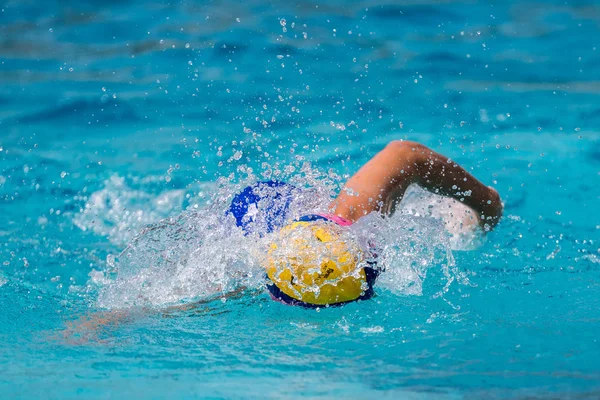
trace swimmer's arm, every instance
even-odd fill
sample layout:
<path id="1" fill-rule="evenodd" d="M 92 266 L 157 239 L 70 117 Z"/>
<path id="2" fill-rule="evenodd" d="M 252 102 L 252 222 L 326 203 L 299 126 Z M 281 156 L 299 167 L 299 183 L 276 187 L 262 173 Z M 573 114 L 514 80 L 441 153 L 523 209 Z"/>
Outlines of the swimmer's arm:
<path id="1" fill-rule="evenodd" d="M 479 214 L 482 227 L 486 226 L 490 229 L 497 224 L 502 214 L 502 205 L 498 192 L 494 189 L 486 186 L 453 161 L 416 142 L 404 141 L 393 141 L 367 163 L 349 180 L 332 206 L 334 213 L 350 220 L 354 221 L 371 212 L 389 210 L 392 214 L 395 206 L 401 200 L 409 185 L 415 183 L 431 192 L 454 198 L 468 206 Z"/>
<path id="2" fill-rule="evenodd" d="M 232 291 L 225 293 L 220 293 L 205 299 L 197 300 L 196 302 L 170 306 L 162 309 L 146 308 L 135 309 L 105 310 L 97 311 L 81 316 L 73 321 L 67 321 L 65 329 L 62 332 L 63 339 L 73 344 L 83 344 L 91 342 L 104 342 L 100 337 L 105 336 L 109 337 L 112 336 L 111 332 L 120 328 L 123 324 L 130 323 L 158 314 L 165 318 L 179 315 L 183 312 L 187 313 L 192 312 L 196 314 L 200 314 L 212 311 L 214 308 L 214 302 L 220 299 L 238 299 L 243 297 L 248 291 L 246 287 L 242 286 Z"/>

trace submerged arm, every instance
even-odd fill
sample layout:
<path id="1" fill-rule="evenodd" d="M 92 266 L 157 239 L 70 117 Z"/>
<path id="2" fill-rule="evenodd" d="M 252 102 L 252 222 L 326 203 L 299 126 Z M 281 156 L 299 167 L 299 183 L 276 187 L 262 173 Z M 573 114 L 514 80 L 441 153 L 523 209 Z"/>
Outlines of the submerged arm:
<path id="1" fill-rule="evenodd" d="M 247 292 L 247 288 L 242 286 L 232 291 L 225 293 L 219 293 L 204 299 L 198 300 L 192 303 L 174 305 L 159 309 L 153 308 L 134 308 L 114 310 L 107 310 L 95 311 L 84 315 L 72 321 L 67 321 L 66 327 L 62 332 L 63 338 L 70 343 L 75 344 L 85 344 L 91 342 L 104 342 L 103 336 L 111 337 L 113 331 L 117 330 L 124 324 L 140 320 L 155 315 L 161 315 L 164 317 L 168 317 L 182 313 L 188 313 L 201 314 L 216 310 L 215 306 L 219 304 L 214 302 L 219 299 L 238 299 L 243 297 Z"/>
<path id="2" fill-rule="evenodd" d="M 373 211 L 391 214 L 410 184 L 415 183 L 431 192 L 450 197 L 460 201 L 478 213 L 480 217 L 481 225 L 491 228 L 497 224 L 502 214 L 502 205 L 498 192 L 494 189 L 486 186 L 453 161 L 416 142 L 404 141 L 393 141 L 361 168 L 347 183 L 331 206 L 334 213 L 350 220 L 355 221 Z"/>

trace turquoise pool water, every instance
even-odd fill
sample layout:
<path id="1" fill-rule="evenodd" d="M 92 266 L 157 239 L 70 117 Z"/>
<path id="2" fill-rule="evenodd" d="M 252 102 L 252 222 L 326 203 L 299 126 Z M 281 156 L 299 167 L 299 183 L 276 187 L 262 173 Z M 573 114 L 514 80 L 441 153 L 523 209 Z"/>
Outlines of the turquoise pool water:
<path id="1" fill-rule="evenodd" d="M 518 2 L 412 1 L 242 2 L 35 1 L 0 2 L 0 392 L 3 398 L 410 398 L 597 398 L 600 394 L 600 241 L 599 52 L 597 47 L 600 7 L 596 2 L 572 1 Z M 317 192 L 304 204 L 321 208 L 343 180 L 393 139 L 417 140 L 456 160 L 502 193 L 506 216 L 484 245 L 472 251 L 453 251 L 439 223 L 431 218 L 399 217 L 382 229 L 394 239 L 391 266 L 378 284 L 375 299 L 334 309 L 307 310 L 271 302 L 251 254 L 259 247 L 219 222 L 228 198 L 246 182 L 276 177 L 313 187 Z M 223 290 L 236 293 L 223 302 Z"/>

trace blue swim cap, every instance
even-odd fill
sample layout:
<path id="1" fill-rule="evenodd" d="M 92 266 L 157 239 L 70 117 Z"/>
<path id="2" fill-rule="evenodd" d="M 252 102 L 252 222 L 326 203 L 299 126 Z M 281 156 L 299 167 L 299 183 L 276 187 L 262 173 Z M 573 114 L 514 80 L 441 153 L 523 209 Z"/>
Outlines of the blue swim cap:
<path id="1" fill-rule="evenodd" d="M 262 236 L 282 227 L 287 223 L 290 204 L 296 190 L 300 190 L 292 185 L 283 182 L 275 181 L 268 181 L 257 183 L 247 187 L 234 197 L 227 212 L 235 218 L 237 226 L 242 228 L 246 234 L 254 233 Z"/>

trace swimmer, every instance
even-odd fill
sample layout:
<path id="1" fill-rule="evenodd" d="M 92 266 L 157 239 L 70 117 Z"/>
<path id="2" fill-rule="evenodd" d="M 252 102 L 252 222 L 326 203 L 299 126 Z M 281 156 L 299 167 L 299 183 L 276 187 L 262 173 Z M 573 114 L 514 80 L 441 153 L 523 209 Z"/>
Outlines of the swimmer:
<path id="1" fill-rule="evenodd" d="M 470 218 L 486 232 L 494 228 L 502 216 L 503 207 L 497 190 L 486 186 L 453 161 L 418 143 L 407 141 L 393 141 L 377 154 L 346 182 L 343 189 L 329 206 L 327 213 L 306 215 L 295 218 L 290 214 L 290 202 L 299 189 L 282 182 L 261 182 L 246 188 L 234 197 L 227 213 L 232 215 L 237 225 L 248 235 L 275 236 L 265 255 L 266 286 L 272 298 L 282 303 L 309 308 L 343 305 L 353 301 L 370 299 L 374 293 L 373 286 L 378 275 L 382 272 L 377 263 L 377 254 L 370 248 L 364 248 L 341 239 L 345 229 L 368 214 L 377 213 L 386 218 L 395 212 L 407 189 L 412 184 L 417 184 L 428 191 L 456 199 L 473 211 Z M 63 335 L 70 341 L 84 343 L 96 339 L 105 330 L 134 318 L 141 318 L 152 309 L 134 311 L 112 310 L 86 315 L 68 326 Z M 245 287 L 232 292 L 186 305 L 176 305 L 165 309 L 166 313 L 190 309 L 200 309 L 218 298 L 244 296 Z"/>
<path id="2" fill-rule="evenodd" d="M 418 143 L 409 141 L 393 141 L 377 154 L 346 182 L 343 189 L 330 205 L 327 213 L 306 215 L 293 219 L 289 214 L 290 200 L 298 189 L 285 183 L 273 181 L 261 182 L 246 188 L 233 199 L 229 212 L 235 218 L 236 224 L 248 234 L 268 235 L 275 234 L 276 238 L 270 246 L 264 262 L 267 278 L 267 287 L 272 298 L 286 304 L 312 308 L 341 305 L 358 300 L 365 300 L 373 296 L 373 286 L 379 273 L 376 252 L 371 248 L 363 248 L 342 239 L 344 229 L 370 213 L 377 213 L 385 217 L 391 216 L 396 210 L 408 187 L 414 183 L 431 192 L 460 201 L 474 213 L 469 218 L 485 232 L 495 228 L 504 210 L 497 190 L 486 186 L 452 160 Z"/>

